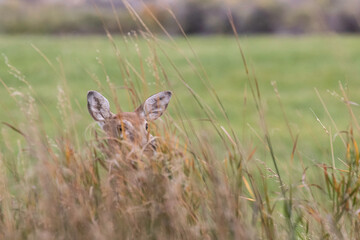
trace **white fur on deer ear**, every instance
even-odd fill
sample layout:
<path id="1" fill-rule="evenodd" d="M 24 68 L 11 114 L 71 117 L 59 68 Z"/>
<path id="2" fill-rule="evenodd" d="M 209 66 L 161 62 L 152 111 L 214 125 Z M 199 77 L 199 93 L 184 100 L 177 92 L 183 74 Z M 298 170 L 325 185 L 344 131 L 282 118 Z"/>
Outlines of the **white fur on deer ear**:
<path id="1" fill-rule="evenodd" d="M 101 122 L 100 125 L 107 119 L 114 115 L 113 114 L 112 112 L 111 114 L 109 101 L 103 96 L 99 93 L 95 91 L 89 91 L 87 95 L 87 102 L 88 110 L 90 114 L 94 119 L 96 121 Z"/>
<path id="2" fill-rule="evenodd" d="M 144 117 L 149 121 L 153 121 L 160 117 L 165 111 L 167 107 L 172 95 L 172 91 L 164 91 L 153 95 L 146 100 L 141 106 L 136 109 L 136 113 L 137 112 Z"/>

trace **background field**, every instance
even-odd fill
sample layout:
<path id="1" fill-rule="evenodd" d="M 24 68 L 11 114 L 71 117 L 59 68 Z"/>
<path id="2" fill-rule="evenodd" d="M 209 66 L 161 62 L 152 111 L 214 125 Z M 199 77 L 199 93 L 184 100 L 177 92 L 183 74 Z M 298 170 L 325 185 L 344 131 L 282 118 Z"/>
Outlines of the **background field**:
<path id="1" fill-rule="evenodd" d="M 271 82 L 276 82 L 283 106 L 294 135 L 299 135 L 299 148 L 305 161 L 316 162 L 328 158 L 329 154 L 324 147 L 329 145 L 329 139 L 322 127 L 316 120 L 315 113 L 327 128 L 333 128 L 314 90 L 318 89 L 340 130 L 347 130 L 348 124 L 347 111 L 340 99 L 339 82 L 346 86 L 349 95 L 354 102 L 360 102 L 359 96 L 360 84 L 360 57 L 359 36 L 345 36 L 329 35 L 327 36 L 306 36 L 298 37 L 272 36 L 244 37 L 240 38 L 250 69 L 257 77 L 265 107 L 269 130 L 275 144 L 275 151 L 282 161 L 287 161 L 291 153 L 292 143 L 283 115 Z M 42 120 L 48 133 L 56 136 L 60 126 L 53 121 L 61 121 L 57 106 L 58 102 L 58 86 L 62 85 L 63 75 L 66 79 L 75 111 L 76 127 L 83 133 L 92 120 L 87 111 L 86 104 L 86 94 L 89 89 L 103 91 L 109 98 L 110 91 L 99 89 L 95 79 L 106 85 L 106 74 L 115 85 L 123 110 L 128 111 L 134 109 L 123 89 L 124 82 L 112 43 L 106 37 L 94 36 L 79 37 L 43 36 L 10 36 L 2 35 L 0 39 L 1 58 L 0 67 L 0 78 L 10 87 L 25 89 L 25 84 L 12 75 L 10 64 L 18 69 L 32 86 L 41 107 Z M 215 89 L 227 111 L 232 125 L 245 145 L 259 142 L 252 129 L 258 131 L 258 118 L 247 82 L 247 78 L 234 37 L 214 36 L 216 37 L 191 37 L 189 41 L 203 66 L 209 80 Z M 188 83 L 208 105 L 212 106 L 220 121 L 226 123 L 217 106 L 202 83 L 198 74 L 203 75 L 199 63 L 184 39 L 176 38 L 177 49 L 164 37 L 162 44 L 165 52 Z M 123 56 L 128 60 L 140 75 L 144 75 L 149 86 L 148 95 L 159 90 L 150 62 L 151 57 L 145 40 L 137 40 L 133 37 L 128 37 L 126 44 L 121 37 L 116 37 L 115 41 Z M 167 74 L 175 94 L 179 101 L 183 102 L 188 116 L 201 126 L 199 131 L 211 125 L 202 121 L 204 117 L 195 102 L 181 82 L 164 53 L 158 50 L 160 62 L 169 70 Z M 17 125 L 21 117 L 15 103 L 8 95 L 5 88 L 1 86 L 0 91 L 2 98 L 0 120 Z M 40 50 L 52 63 L 52 68 L 36 49 Z M 142 82 L 136 74 L 131 74 L 132 82 Z M 186 62 L 186 58 L 194 63 L 196 71 Z M 340 138 L 334 137 L 336 147 Z M 164 84 L 165 79 L 161 78 L 160 86 Z M 135 49 L 140 49 L 141 58 Z M 169 115 L 173 111 L 170 104 Z"/>

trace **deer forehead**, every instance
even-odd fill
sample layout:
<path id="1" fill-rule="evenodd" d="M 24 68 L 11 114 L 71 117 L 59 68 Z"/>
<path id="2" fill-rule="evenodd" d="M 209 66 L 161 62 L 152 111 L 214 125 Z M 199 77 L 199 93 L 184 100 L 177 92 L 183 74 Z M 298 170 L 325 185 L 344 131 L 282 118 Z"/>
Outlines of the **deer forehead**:
<path id="1" fill-rule="evenodd" d="M 123 123 L 132 127 L 137 127 L 146 123 L 146 122 L 145 118 L 141 117 L 140 115 L 135 112 L 122 112 L 124 113 L 120 113 L 115 116 L 116 120 L 120 123 L 123 122 Z"/>

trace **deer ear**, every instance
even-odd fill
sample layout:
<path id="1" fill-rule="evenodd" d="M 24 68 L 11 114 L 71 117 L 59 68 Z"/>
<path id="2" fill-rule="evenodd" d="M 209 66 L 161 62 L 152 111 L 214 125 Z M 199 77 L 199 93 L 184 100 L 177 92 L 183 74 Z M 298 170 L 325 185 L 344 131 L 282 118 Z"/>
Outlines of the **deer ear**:
<path id="1" fill-rule="evenodd" d="M 141 115 L 149 121 L 151 121 L 155 120 L 161 116 L 163 114 L 167 107 L 172 95 L 172 91 L 165 91 L 156 94 L 150 97 L 139 107 L 135 110 L 137 113 Z"/>
<path id="2" fill-rule="evenodd" d="M 89 91 L 87 95 L 87 102 L 88 110 L 90 114 L 94 119 L 96 121 L 100 122 L 104 121 L 114 115 L 110 112 L 110 108 L 109 101 L 103 96 L 99 93 L 95 91 Z"/>

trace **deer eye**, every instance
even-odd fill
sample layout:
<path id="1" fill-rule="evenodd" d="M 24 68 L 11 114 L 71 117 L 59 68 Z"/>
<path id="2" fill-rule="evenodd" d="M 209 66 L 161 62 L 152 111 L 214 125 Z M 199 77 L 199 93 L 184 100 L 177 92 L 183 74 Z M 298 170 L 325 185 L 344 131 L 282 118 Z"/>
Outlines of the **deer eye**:
<path id="1" fill-rule="evenodd" d="M 148 124 L 147 122 L 145 126 L 146 130 L 148 130 Z"/>
<path id="2" fill-rule="evenodd" d="M 122 133 L 122 126 L 120 125 L 117 126 L 117 131 L 119 135 Z"/>

